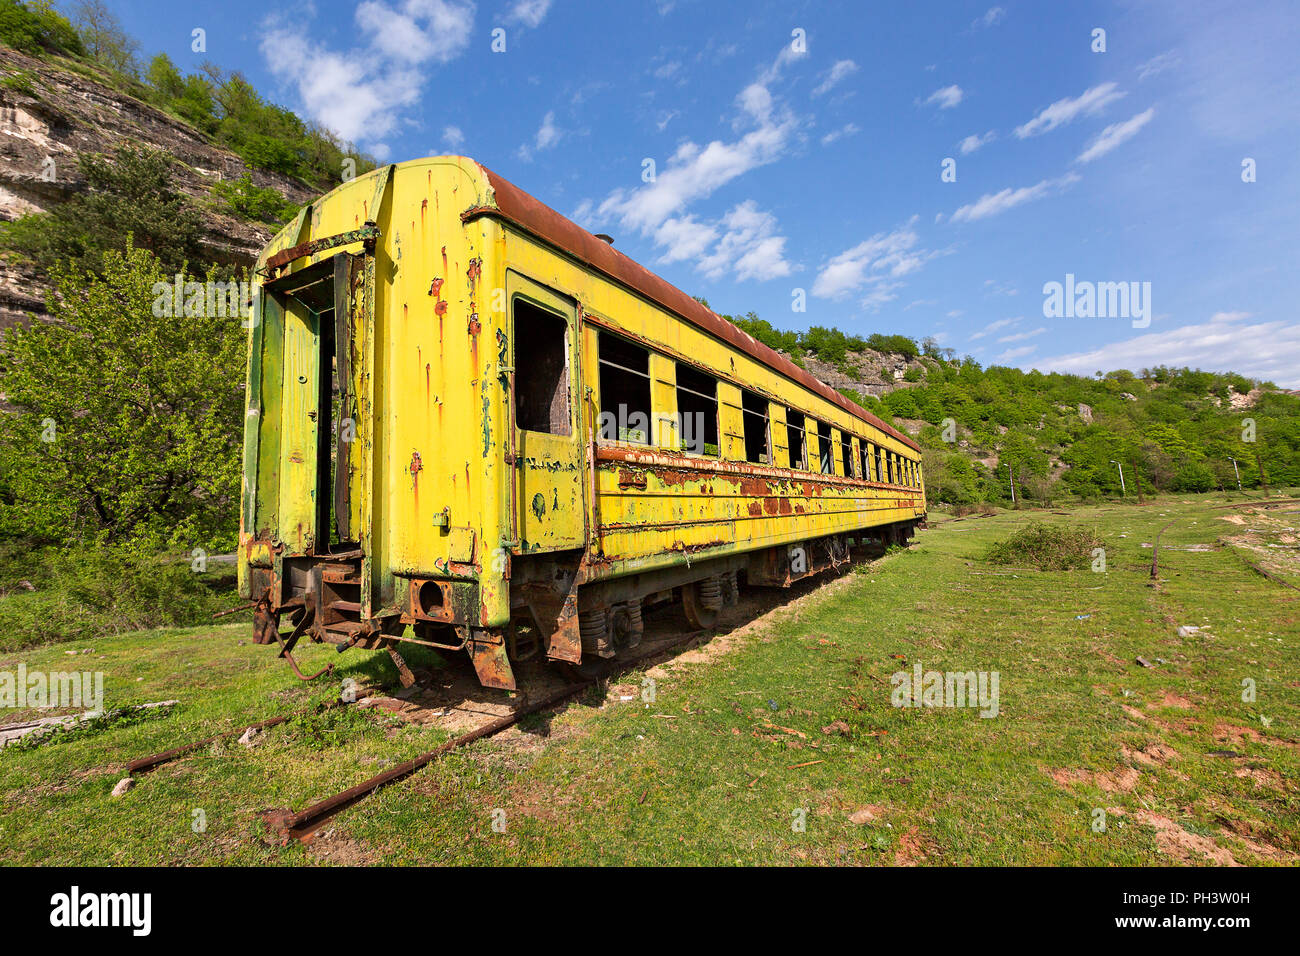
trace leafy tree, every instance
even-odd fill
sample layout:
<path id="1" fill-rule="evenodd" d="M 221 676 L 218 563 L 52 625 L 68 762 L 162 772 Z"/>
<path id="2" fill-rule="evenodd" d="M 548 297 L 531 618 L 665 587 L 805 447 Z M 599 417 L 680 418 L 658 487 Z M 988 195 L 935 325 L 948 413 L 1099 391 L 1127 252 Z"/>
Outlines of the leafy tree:
<path id="1" fill-rule="evenodd" d="M 128 245 L 124 252 L 105 252 L 101 276 L 70 266 L 56 267 L 49 305 L 54 321 L 9 328 L 0 339 L 0 389 L 18 410 L 0 417 L 0 527 L 6 534 L 58 544 L 136 542 L 150 546 L 227 547 L 233 545 L 240 483 L 245 333 L 236 319 L 154 315 L 155 284 L 172 282 L 170 271 L 152 252 Z"/>
<path id="2" fill-rule="evenodd" d="M 113 71 L 134 77 L 138 69 L 135 56 L 139 43 L 126 33 L 117 17 L 102 0 L 78 0 L 73 9 L 73 20 L 85 50 L 88 55 Z"/>
<path id="3" fill-rule="evenodd" d="M 47 0 L 35 0 L 26 3 L 19 0 L 0 0 L 0 42 L 24 53 L 39 56 L 49 53 L 81 56 L 85 51 L 80 38 L 69 21 L 53 10 Z"/>
<path id="4" fill-rule="evenodd" d="M 174 271 L 201 257 L 199 214 L 171 182 L 171 158 L 161 151 L 122 144 L 112 157 L 84 154 L 78 161 L 88 189 L 45 213 L 32 214 L 0 226 L 0 246 L 45 268 L 64 260 L 79 270 L 102 273 L 107 252 L 124 250 L 130 235 L 137 247 L 150 250 L 163 266 Z"/>

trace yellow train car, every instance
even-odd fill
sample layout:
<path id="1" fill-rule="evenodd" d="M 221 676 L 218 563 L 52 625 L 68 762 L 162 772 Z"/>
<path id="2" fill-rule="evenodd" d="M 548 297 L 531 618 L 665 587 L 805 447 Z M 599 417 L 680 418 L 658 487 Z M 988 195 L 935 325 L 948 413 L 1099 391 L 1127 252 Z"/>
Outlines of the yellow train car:
<path id="1" fill-rule="evenodd" d="M 515 688 L 513 663 L 538 654 L 587 672 L 638 643 L 646 605 L 680 599 L 692 624 L 706 628 L 742 585 L 781 585 L 847 563 L 850 547 L 865 540 L 904 541 L 926 514 L 921 456 L 914 442 L 613 248 L 469 158 L 444 156 L 388 165 L 344 184 L 309 205 L 270 243 L 259 259 L 250 330 L 239 571 L 240 594 L 255 603 L 254 640 L 278 646 L 294 668 L 293 647 L 302 637 L 346 648 L 387 649 L 409 682 L 395 644 L 406 641 L 467 653 L 486 687 Z"/>

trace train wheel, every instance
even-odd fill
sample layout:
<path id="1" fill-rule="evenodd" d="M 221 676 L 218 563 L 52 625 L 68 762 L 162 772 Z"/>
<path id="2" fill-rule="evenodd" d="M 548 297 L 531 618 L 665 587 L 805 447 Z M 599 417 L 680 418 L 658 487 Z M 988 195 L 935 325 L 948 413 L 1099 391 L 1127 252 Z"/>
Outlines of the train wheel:
<path id="1" fill-rule="evenodd" d="M 559 664 L 560 669 L 572 679 L 577 682 L 587 682 L 599 680 L 607 675 L 611 669 L 614 661 L 610 659 L 601 658 L 593 654 L 589 656 L 585 655 L 579 664 L 564 662 Z"/>
<path id="2" fill-rule="evenodd" d="M 721 589 L 717 577 L 691 583 L 682 588 L 683 606 L 686 618 L 693 628 L 701 630 L 710 630 L 716 625 L 722 601 Z"/>

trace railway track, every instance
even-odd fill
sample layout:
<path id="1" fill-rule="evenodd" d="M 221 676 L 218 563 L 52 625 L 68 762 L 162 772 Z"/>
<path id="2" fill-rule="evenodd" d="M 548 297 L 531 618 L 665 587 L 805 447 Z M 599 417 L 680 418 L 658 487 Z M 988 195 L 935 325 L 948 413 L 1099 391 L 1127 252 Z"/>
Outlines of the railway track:
<path id="1" fill-rule="evenodd" d="M 840 575 L 826 574 L 797 583 L 787 590 L 746 589 L 736 605 L 725 607 L 717 626 L 709 630 L 687 630 L 679 607 L 648 610 L 644 640 L 628 657 L 617 660 L 609 671 L 595 678 L 556 680 L 554 669 L 537 662 L 529 685 L 538 696 L 501 712 L 487 712 L 467 705 L 482 699 L 471 669 L 458 670 L 450 661 L 446 674 L 451 675 L 447 707 L 472 724 L 441 745 L 348 788 L 322 798 L 297 811 L 286 808 L 263 811 L 261 817 L 282 846 L 294 841 L 309 843 L 328 821 L 376 792 L 412 776 L 454 750 L 501 733 L 528 716 L 558 707 L 595 685 L 613 681 L 622 674 L 656 658 L 666 658 L 695 644 L 710 641 L 742 628 L 837 579 Z M 134 777 L 146 774 L 163 765 L 180 760 L 217 741 L 237 737 L 250 727 L 263 730 L 284 724 L 292 719 L 350 705 L 340 699 L 204 737 L 127 763 L 128 774 Z M 434 713 L 437 705 L 424 704 L 413 711 L 404 709 L 401 716 L 408 718 Z M 465 693 L 459 704 L 450 701 Z M 424 694 L 438 696 L 430 687 Z"/>
<path id="2" fill-rule="evenodd" d="M 714 631 L 692 631 L 664 637 L 666 621 L 648 623 L 646 638 L 640 648 L 624 659 L 619 659 L 608 673 L 589 679 L 567 680 L 557 687 L 544 688 L 537 697 L 510 708 L 505 714 L 488 715 L 473 710 L 472 717 L 490 716 L 435 748 L 346 789 L 324 797 L 296 812 L 286 808 L 263 811 L 262 818 L 283 846 L 292 841 L 307 843 L 330 819 L 382 789 L 410 777 L 452 751 L 503 732 L 530 715 L 558 707 L 594 686 L 615 679 L 620 675 L 655 658 L 663 658 L 713 636 Z M 292 719 L 346 706 L 350 703 L 336 700 L 201 738 L 127 763 L 128 775 L 136 778 L 174 761 L 182 760 L 209 744 L 239 736 L 249 728 L 264 730 L 287 723 Z M 727 629 L 743 625 L 768 610 L 812 590 L 806 587 L 782 593 L 779 600 L 747 595 L 729 617 Z M 460 675 L 463 681 L 471 680 L 472 674 Z"/>

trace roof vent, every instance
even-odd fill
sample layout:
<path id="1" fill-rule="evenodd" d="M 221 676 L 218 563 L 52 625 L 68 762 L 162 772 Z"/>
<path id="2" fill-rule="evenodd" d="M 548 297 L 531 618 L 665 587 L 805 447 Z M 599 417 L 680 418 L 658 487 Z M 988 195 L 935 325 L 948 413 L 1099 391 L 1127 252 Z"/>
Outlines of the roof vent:
<path id="1" fill-rule="evenodd" d="M 614 243 L 613 237 L 607 234 L 601 233 L 597 233 L 595 237 L 611 245 L 611 247 Z"/>

